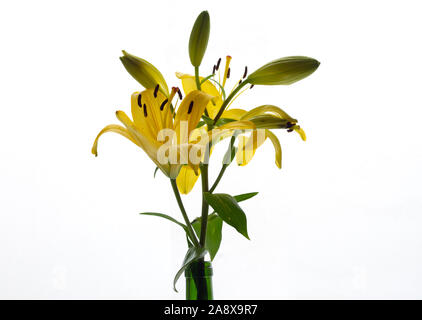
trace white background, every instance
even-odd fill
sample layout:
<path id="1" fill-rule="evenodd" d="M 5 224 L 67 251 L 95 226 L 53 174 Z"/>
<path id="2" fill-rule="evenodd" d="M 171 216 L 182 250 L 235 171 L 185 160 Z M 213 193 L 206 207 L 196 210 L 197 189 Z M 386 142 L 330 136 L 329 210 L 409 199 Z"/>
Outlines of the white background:
<path id="1" fill-rule="evenodd" d="M 275 58 L 291 55 L 307 55 L 318 59 L 322 65 L 312 76 L 291 86 L 256 87 L 238 100 L 236 106 L 248 109 L 265 103 L 278 105 L 299 120 L 309 137 L 305 144 L 294 134 L 278 132 L 283 148 L 283 170 L 276 169 L 271 143 L 267 142 L 247 167 L 230 166 L 217 191 L 235 194 L 260 191 L 258 196 L 242 204 L 248 218 L 250 242 L 228 226 L 224 226 L 222 247 L 214 262 L 215 297 L 220 299 L 377 298 L 422 298 L 421 170 L 421 57 L 420 32 L 422 26 L 418 1 L 139 1 L 7 1 L 0 4 L 0 108 L 0 298 L 75 299 L 184 299 L 183 279 L 178 283 L 181 293 L 174 293 L 170 285 L 186 251 L 185 237 L 178 227 L 159 218 L 138 216 L 139 211 L 154 211 L 167 213 L 181 219 L 167 179 L 160 173 L 153 179 L 154 165 L 140 149 L 120 136 L 107 133 L 100 142 L 98 159 L 89 152 L 93 141 L 102 126 L 116 122 L 114 110 L 130 111 L 129 96 L 140 86 L 125 71 L 118 58 L 121 48 L 147 59 L 159 68 L 171 86 L 180 85 L 174 71 L 193 73 L 186 49 L 191 27 L 198 13 L 206 8 L 211 16 L 211 37 L 201 71 L 207 75 L 218 58 L 232 55 L 232 81 L 238 80 L 246 64 L 252 70 Z M 191 218 L 199 215 L 200 206 L 200 185 L 184 200 Z M 211 165 L 211 176 L 215 178 L 225 146 L 220 146 Z"/>

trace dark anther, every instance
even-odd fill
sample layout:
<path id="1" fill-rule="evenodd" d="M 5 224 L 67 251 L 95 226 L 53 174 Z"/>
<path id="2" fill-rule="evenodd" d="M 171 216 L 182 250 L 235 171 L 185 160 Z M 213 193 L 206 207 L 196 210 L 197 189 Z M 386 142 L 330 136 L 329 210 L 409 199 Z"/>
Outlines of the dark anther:
<path id="1" fill-rule="evenodd" d="M 286 127 L 289 128 L 293 127 L 294 124 L 290 122 L 287 122 L 287 123 Z"/>
<path id="2" fill-rule="evenodd" d="M 165 106 L 168 101 L 168 99 L 165 99 L 161 105 L 160 108 L 161 112 L 163 110 Z"/>
<path id="3" fill-rule="evenodd" d="M 158 91 L 159 87 L 159 84 L 157 84 L 154 90 L 154 96 L 156 99 Z"/>
<path id="4" fill-rule="evenodd" d="M 189 115 L 192 111 L 193 106 L 194 102 L 195 101 L 191 101 L 188 109 L 188 113 Z"/>
<path id="5" fill-rule="evenodd" d="M 216 69 L 218 72 L 220 64 L 221 60 L 221 58 L 219 58 L 217 63 L 216 65 Z"/>
<path id="6" fill-rule="evenodd" d="M 144 116 L 147 117 L 147 108 L 146 104 L 143 105 L 144 109 L 143 107 L 144 112 Z"/>
<path id="7" fill-rule="evenodd" d="M 141 94 L 139 94 L 138 97 L 137 102 L 138 100 L 138 106 L 142 108 L 141 98 Z"/>
<path id="8" fill-rule="evenodd" d="M 215 74 L 216 70 L 216 65 L 214 65 L 213 68 L 212 74 Z"/>
<path id="9" fill-rule="evenodd" d="M 180 89 L 178 87 L 178 92 L 177 90 L 179 98 L 181 101 L 183 97 Z"/>
<path id="10" fill-rule="evenodd" d="M 245 66 L 244 74 L 243 75 L 243 79 L 246 78 L 248 71 L 247 66 Z"/>
<path id="11" fill-rule="evenodd" d="M 254 86 L 254 85 L 253 83 L 250 87 L 251 90 Z"/>
<path id="12" fill-rule="evenodd" d="M 292 132 L 294 130 L 292 129 L 288 129 L 287 132 Z"/>
<path id="13" fill-rule="evenodd" d="M 228 68 L 227 75 L 227 79 L 230 78 L 230 68 Z"/>
<path id="14" fill-rule="evenodd" d="M 242 79 L 241 81 L 240 79 L 238 84 L 239 86 L 242 82 Z"/>

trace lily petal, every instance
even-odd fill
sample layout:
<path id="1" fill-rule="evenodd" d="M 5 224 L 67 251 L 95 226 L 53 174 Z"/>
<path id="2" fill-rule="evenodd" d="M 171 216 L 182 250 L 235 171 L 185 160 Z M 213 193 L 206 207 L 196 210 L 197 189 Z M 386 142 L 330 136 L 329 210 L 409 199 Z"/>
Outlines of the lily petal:
<path id="1" fill-rule="evenodd" d="M 217 114 L 222 104 L 222 99 L 221 95 L 217 89 L 210 80 L 208 80 L 201 84 L 201 91 L 205 92 L 213 97 L 211 101 L 208 103 L 206 108 L 208 113 L 209 117 L 214 118 Z M 196 81 L 194 76 L 188 74 L 184 74 L 176 71 L 176 75 L 182 82 L 182 86 L 184 91 L 186 95 L 193 91 L 197 90 Z M 200 76 L 200 82 L 205 78 L 201 77 Z"/>
<path id="2" fill-rule="evenodd" d="M 193 169 L 189 166 L 186 165 L 181 168 L 176 180 L 179 190 L 182 194 L 188 194 L 193 188 L 195 184 L 199 177 L 199 173 L 198 176 Z"/>
<path id="3" fill-rule="evenodd" d="M 189 138 L 190 133 L 195 129 L 203 114 L 206 106 L 212 97 L 208 94 L 201 91 L 195 90 L 186 95 L 178 108 L 175 118 L 174 125 L 174 129 L 177 135 L 179 143 L 187 142 Z M 185 136 L 186 132 L 180 132 L 185 128 L 181 128 L 181 121 L 187 121 L 188 128 L 187 129 L 187 136 Z"/>
<path id="4" fill-rule="evenodd" d="M 306 134 L 304 130 L 300 127 L 296 125 L 296 126 L 293 127 L 293 130 L 297 132 L 300 136 L 303 141 L 306 141 Z"/>
<path id="5" fill-rule="evenodd" d="M 257 149 L 264 143 L 266 139 L 266 135 L 264 130 L 260 129 L 254 130 L 248 138 L 244 136 L 239 136 L 239 143 L 238 150 L 236 154 L 236 158 L 238 165 L 243 166 L 247 165 L 253 157 Z"/>
<path id="6" fill-rule="evenodd" d="M 269 114 L 273 114 L 279 117 L 279 118 L 287 120 L 293 123 L 297 123 L 297 120 L 291 117 L 285 112 L 283 110 L 276 106 L 270 105 L 264 105 L 255 108 L 247 112 L 247 113 L 242 116 L 242 120 L 249 120 L 254 117 Z"/>
<path id="7" fill-rule="evenodd" d="M 120 134 L 134 143 L 139 146 L 139 145 L 135 139 L 133 139 L 127 129 L 119 125 L 112 124 L 103 128 L 99 133 L 95 139 L 94 143 L 93 144 L 91 152 L 96 156 L 98 155 L 97 149 L 98 145 L 98 141 L 101 135 L 107 132 L 114 132 Z"/>
<path id="8" fill-rule="evenodd" d="M 282 163 L 281 165 L 282 157 L 282 151 L 281 146 L 279 140 L 270 130 L 266 130 L 266 135 L 271 141 L 274 147 L 275 151 L 275 162 L 277 166 L 277 167 L 281 169 Z"/>
<path id="9" fill-rule="evenodd" d="M 239 120 L 248 112 L 242 109 L 228 109 L 230 110 L 225 110 L 222 115 L 222 118 L 226 118 L 230 119 Z"/>

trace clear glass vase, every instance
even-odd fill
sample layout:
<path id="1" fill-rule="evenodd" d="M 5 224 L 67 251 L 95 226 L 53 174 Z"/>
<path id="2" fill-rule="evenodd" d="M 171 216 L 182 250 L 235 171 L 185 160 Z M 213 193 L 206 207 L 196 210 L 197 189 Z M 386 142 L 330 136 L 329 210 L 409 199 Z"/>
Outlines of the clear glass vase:
<path id="1" fill-rule="evenodd" d="M 213 296 L 212 279 L 213 272 L 211 262 L 207 261 L 200 260 L 194 262 L 185 270 L 186 284 L 186 300 L 213 300 Z"/>

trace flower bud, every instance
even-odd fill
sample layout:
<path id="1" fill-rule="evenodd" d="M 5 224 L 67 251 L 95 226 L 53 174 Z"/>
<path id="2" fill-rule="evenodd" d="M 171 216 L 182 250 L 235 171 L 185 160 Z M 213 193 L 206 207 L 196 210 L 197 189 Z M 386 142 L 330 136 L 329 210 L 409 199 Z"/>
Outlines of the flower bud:
<path id="1" fill-rule="evenodd" d="M 147 89 L 155 88 L 159 84 L 159 90 L 168 97 L 168 87 L 164 78 L 158 69 L 152 64 L 145 60 L 130 54 L 122 50 L 123 55 L 120 59 L 129 74 L 143 86 Z"/>
<path id="2" fill-rule="evenodd" d="M 320 64 L 318 61 L 312 58 L 301 56 L 292 56 L 278 59 L 266 64 L 251 74 L 250 74 L 247 80 L 251 85 L 288 85 L 303 79 L 310 75 L 317 69 Z"/>
<path id="3" fill-rule="evenodd" d="M 203 11 L 197 18 L 192 29 L 189 41 L 189 54 L 191 62 L 194 67 L 199 67 L 201 63 L 207 47 L 210 31 L 210 19 L 209 15 L 207 11 Z"/>

